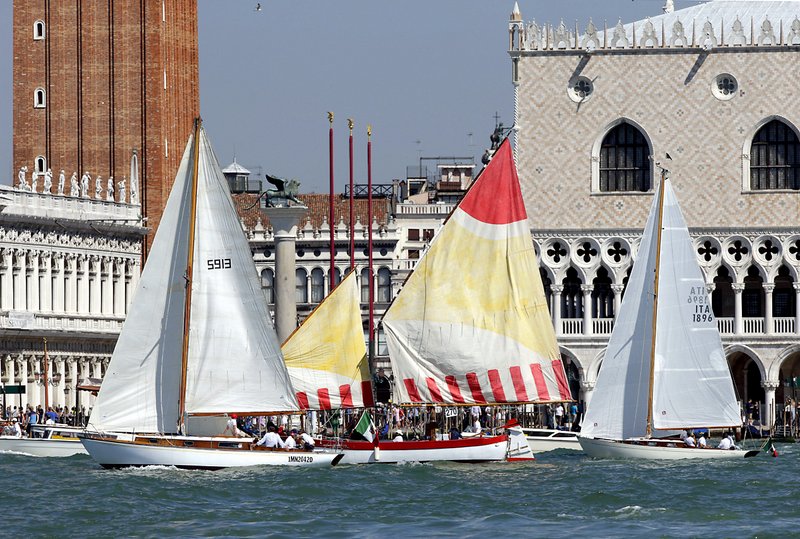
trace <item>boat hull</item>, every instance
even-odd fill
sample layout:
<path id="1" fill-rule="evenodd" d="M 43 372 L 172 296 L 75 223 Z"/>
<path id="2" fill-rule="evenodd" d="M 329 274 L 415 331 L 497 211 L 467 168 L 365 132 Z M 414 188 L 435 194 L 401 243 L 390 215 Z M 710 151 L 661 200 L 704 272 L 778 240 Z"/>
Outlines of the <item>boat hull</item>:
<path id="1" fill-rule="evenodd" d="M 675 441 L 678 446 L 672 447 L 662 442 L 652 445 L 643 440 L 639 443 L 630 441 L 621 441 L 579 437 L 580 445 L 589 457 L 595 458 L 618 459 L 669 460 L 700 459 L 729 459 L 744 458 L 758 452 L 739 450 L 728 450 L 713 448 L 701 448 L 681 447 L 682 442 L 678 440 Z"/>
<path id="2" fill-rule="evenodd" d="M 560 449 L 581 451 L 582 449 L 578 439 L 577 433 L 550 429 L 534 429 L 524 428 L 523 431 L 525 433 L 528 444 L 533 453 L 540 453 Z"/>
<path id="3" fill-rule="evenodd" d="M 340 455 L 334 452 L 257 449 L 250 449 L 250 440 L 236 444 L 229 442 L 240 447 L 218 448 L 188 447 L 176 444 L 187 442 L 186 438 L 175 438 L 176 445 L 148 445 L 126 440 L 95 437 L 82 437 L 81 441 L 92 458 L 105 468 L 139 467 L 146 466 L 170 466 L 186 469 L 205 469 L 212 470 L 235 467 L 271 465 L 313 467 L 322 467 L 336 465 L 341 459 Z"/>
<path id="4" fill-rule="evenodd" d="M 340 464 L 358 464 L 449 461 L 456 462 L 491 462 L 502 461 L 506 459 L 508 447 L 508 437 L 504 435 L 500 436 L 468 438 L 457 440 L 432 440 L 396 442 L 392 441 L 381 441 L 377 452 L 372 442 L 347 440 L 341 443 L 341 450 L 344 455 Z M 336 441 L 321 441 L 321 445 L 335 447 Z"/>
<path id="5" fill-rule="evenodd" d="M 51 439 L 29 438 L 0 437 L 0 452 L 12 452 L 37 457 L 67 457 L 78 454 L 88 454 L 79 439 Z"/>

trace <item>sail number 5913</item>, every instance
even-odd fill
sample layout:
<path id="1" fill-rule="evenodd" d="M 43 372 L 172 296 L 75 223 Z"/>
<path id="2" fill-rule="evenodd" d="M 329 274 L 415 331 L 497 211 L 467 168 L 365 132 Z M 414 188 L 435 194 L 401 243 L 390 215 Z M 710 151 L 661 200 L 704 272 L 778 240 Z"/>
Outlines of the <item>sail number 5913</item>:
<path id="1" fill-rule="evenodd" d="M 226 258 L 224 259 L 211 259 L 207 260 L 208 270 L 225 269 L 231 269 L 231 258 Z"/>

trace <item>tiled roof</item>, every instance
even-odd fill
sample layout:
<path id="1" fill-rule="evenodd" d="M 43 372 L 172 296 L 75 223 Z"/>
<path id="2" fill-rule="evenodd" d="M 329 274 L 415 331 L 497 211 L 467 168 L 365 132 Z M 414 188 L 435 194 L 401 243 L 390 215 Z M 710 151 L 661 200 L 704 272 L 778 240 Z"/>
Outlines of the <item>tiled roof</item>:
<path id="1" fill-rule="evenodd" d="M 253 229 L 260 217 L 264 229 L 269 227 L 269 220 L 260 208 L 260 204 L 255 204 L 258 195 L 247 193 L 232 194 L 234 202 L 240 217 L 244 219 L 245 226 L 249 229 Z M 310 217 L 312 227 L 319 228 L 327 217 L 329 212 L 328 194 L 301 194 L 297 196 L 309 209 L 309 213 L 300 221 L 300 226 L 305 226 L 308 217 Z M 383 198 L 374 198 L 373 203 L 373 215 L 380 225 L 386 224 L 390 209 L 390 200 Z M 335 217 L 336 225 L 342 219 L 346 225 L 349 221 L 349 200 L 340 195 L 335 195 Z M 356 222 L 360 221 L 366 227 L 368 199 L 359 198 L 354 200 L 354 215 Z"/>

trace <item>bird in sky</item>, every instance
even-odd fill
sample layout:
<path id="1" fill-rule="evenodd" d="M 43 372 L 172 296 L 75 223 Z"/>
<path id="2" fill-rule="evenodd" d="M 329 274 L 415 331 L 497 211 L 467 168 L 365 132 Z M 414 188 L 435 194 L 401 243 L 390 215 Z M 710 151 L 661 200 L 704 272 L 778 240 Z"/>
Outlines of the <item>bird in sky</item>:
<path id="1" fill-rule="evenodd" d="M 261 7 L 261 2 L 257 3 L 255 7 L 255 11 L 260 12 L 262 8 Z"/>

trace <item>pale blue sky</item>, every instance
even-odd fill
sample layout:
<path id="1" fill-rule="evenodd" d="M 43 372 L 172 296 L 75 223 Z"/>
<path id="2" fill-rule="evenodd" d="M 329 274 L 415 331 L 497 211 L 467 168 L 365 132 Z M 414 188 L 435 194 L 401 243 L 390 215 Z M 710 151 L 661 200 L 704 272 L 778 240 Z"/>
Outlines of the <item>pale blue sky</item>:
<path id="1" fill-rule="evenodd" d="M 348 179 L 347 117 L 354 118 L 356 182 L 366 182 L 366 123 L 373 124 L 373 182 L 384 183 L 405 176 L 405 167 L 416 163 L 419 156 L 474 156 L 478 163 L 494 127 L 495 112 L 507 126 L 513 121 L 513 92 L 507 48 L 507 20 L 515 2 L 502 0 L 264 0 L 260 11 L 255 11 L 256 0 L 199 0 L 201 109 L 206 129 L 223 167 L 234 159 L 252 170 L 301 180 L 303 192 L 328 190 L 328 126 L 326 111 L 334 111 L 336 179 L 338 192 Z M 519 0 L 523 19 L 557 24 L 562 17 L 568 25 L 584 27 L 590 16 L 599 27 L 605 19 L 612 25 L 620 18 L 626 22 L 660 14 L 664 0 Z M 12 118 L 12 1 L 0 1 L 0 183 L 11 184 Z M 695 3 L 688 1 L 675 1 L 677 10 Z"/>

